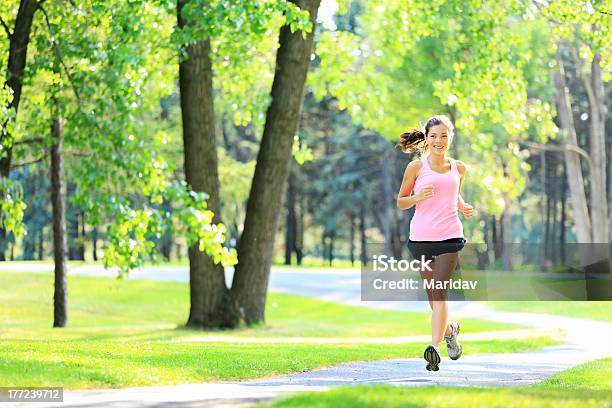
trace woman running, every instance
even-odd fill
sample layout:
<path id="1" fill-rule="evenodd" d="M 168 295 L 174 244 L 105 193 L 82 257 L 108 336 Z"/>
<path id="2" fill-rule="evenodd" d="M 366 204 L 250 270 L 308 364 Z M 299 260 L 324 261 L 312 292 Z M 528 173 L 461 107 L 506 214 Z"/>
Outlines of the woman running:
<path id="1" fill-rule="evenodd" d="M 458 216 L 459 210 L 467 219 L 473 215 L 473 208 L 461 198 L 460 189 L 467 168 L 463 162 L 447 157 L 446 153 L 452 140 L 454 127 L 450 120 L 444 115 L 438 115 L 429 119 L 423 129 L 416 128 L 402 134 L 398 144 L 406 154 L 416 150 L 420 151 L 422 157 L 409 163 L 405 171 L 397 202 L 398 209 L 406 210 L 416 204 L 415 212 L 411 221 L 408 248 L 415 259 L 432 260 L 428 270 L 421 270 L 421 276 L 428 281 L 448 281 L 458 262 L 458 253 L 466 242 L 463 233 L 463 228 Z M 425 349 L 424 357 L 427 362 L 427 370 L 438 371 L 438 366 L 441 360 L 439 349 L 443 337 L 446 342 L 448 356 L 455 361 L 462 355 L 462 348 L 458 340 L 459 322 L 449 321 L 447 295 L 448 289 L 428 289 L 427 294 L 432 313 L 432 344 Z"/>

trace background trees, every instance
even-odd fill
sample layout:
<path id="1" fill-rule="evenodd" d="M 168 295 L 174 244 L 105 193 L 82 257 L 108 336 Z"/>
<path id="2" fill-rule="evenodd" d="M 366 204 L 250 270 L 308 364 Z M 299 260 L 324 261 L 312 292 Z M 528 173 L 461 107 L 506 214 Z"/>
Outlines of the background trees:
<path id="1" fill-rule="evenodd" d="M 0 11 L 4 33 L 0 56 L 4 87 L 0 92 L 2 135 L 0 162 L 0 259 L 49 259 L 57 242 L 58 292 L 61 286 L 66 258 L 101 259 L 124 274 L 148 261 L 190 259 L 192 306 L 188 324 L 197 327 L 226 327 L 263 320 L 270 263 L 350 265 L 366 258 L 366 242 L 384 242 L 388 251 L 401 257 L 412 211 L 400 213 L 393 203 L 406 164 L 412 159 L 393 148 L 398 134 L 437 113 L 447 113 L 458 127 L 451 154 L 470 166 L 463 196 L 477 209 L 477 216 L 463 224 L 470 241 L 491 244 L 478 258 L 482 267 L 512 268 L 508 242 L 542 242 L 548 250 L 538 261 L 544 269 L 563 259 L 563 242 L 609 242 L 612 214 L 608 205 L 610 194 L 610 61 L 609 1 L 447 1 L 388 0 L 325 2 L 262 1 L 134 1 L 36 2 L 16 0 Z M 228 285 L 222 265 L 236 264 L 232 285 Z M 64 194 L 66 221 L 60 221 Z"/>

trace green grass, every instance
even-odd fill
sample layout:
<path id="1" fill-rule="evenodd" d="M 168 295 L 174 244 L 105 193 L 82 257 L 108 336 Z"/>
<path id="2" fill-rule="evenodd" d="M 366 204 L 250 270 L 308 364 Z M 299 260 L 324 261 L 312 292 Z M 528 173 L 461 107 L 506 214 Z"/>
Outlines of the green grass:
<path id="1" fill-rule="evenodd" d="M 179 329 L 187 319 L 189 307 L 189 291 L 187 283 L 140 280 L 118 280 L 106 278 L 79 276 L 69 276 L 69 328 L 64 330 L 52 329 L 52 310 L 53 274 L 22 273 L 0 273 L 0 301 L 4 305 L 0 310 L 0 319 L 4 323 L 0 329 L 0 339 L 48 338 L 59 339 L 87 339 L 92 340 L 122 336 L 137 340 L 159 340 L 172 338 L 223 334 L 250 337 L 294 337 L 373 337 L 423 335 L 430 333 L 430 314 L 395 311 L 386 311 L 322 301 L 307 297 L 270 292 L 267 297 L 266 324 L 230 331 L 203 332 Z M 462 329 L 466 332 L 518 329 L 522 326 L 471 319 L 462 319 Z"/>
<path id="2" fill-rule="evenodd" d="M 342 268 L 359 269 L 361 268 L 361 264 L 360 260 L 356 259 L 353 265 L 349 259 L 334 259 L 331 266 L 329 265 L 329 261 L 325 259 L 321 258 L 314 257 L 308 256 L 303 257 L 301 265 L 298 266 L 294 264 L 292 265 L 285 265 L 284 261 L 284 257 L 278 257 L 273 260 L 273 265 L 278 267 L 297 268 Z M 295 259 L 291 260 L 295 263 Z"/>
<path id="3" fill-rule="evenodd" d="M 395 358 L 418 357 L 422 354 L 423 346 L 419 344 L 326 344 L 322 345 L 292 344 L 192 343 L 127 341 L 22 340 L 14 341 L 2 341 L 0 353 L 0 386 L 26 385 L 31 386 L 61 386 L 69 388 L 92 388 L 187 383 L 221 380 L 239 380 L 288 373 L 329 366 L 349 361 L 369 361 Z M 549 337 L 524 340 L 463 342 L 465 352 L 470 354 L 498 352 L 521 351 L 556 344 Z"/>
<path id="4" fill-rule="evenodd" d="M 540 389 L 555 389 L 578 390 L 585 389 L 603 391 L 612 391 L 612 377 L 610 374 L 612 371 L 612 358 L 608 357 L 579 365 L 552 376 L 534 387 Z"/>
<path id="5" fill-rule="evenodd" d="M 604 407 L 612 404 L 612 375 L 612 357 L 590 362 L 559 373 L 540 383 L 532 386 L 502 388 L 498 387 L 487 388 L 477 387 L 421 387 L 371 386 L 347 386 L 320 393 L 312 392 L 282 398 L 271 403 L 257 405 L 261 407 L 287 408 L 292 407 L 341 407 L 346 408 L 357 407 L 361 408 L 372 407 L 522 407 L 528 408 L 535 407 Z"/>
<path id="6" fill-rule="evenodd" d="M 574 317 L 600 320 L 612 322 L 612 301 L 494 301 L 486 303 L 490 306 L 499 310 L 519 312 L 544 313 Z"/>
<path id="7" fill-rule="evenodd" d="M 5 272 L 10 272 L 11 266 L 13 264 L 41 265 L 48 265 L 52 267 L 54 264 L 54 259 L 45 259 L 43 260 L 22 260 L 6 261 L 0 262 L 0 271 Z M 103 265 L 103 261 L 88 261 L 72 260 L 68 260 L 68 266 L 70 267 L 86 265 Z"/>
<path id="8" fill-rule="evenodd" d="M 269 292 L 267 300 L 266 323 L 253 327 L 242 327 L 233 331 L 195 331 L 182 328 L 188 313 L 188 284 L 181 283 L 134 280 L 119 281 L 107 278 L 69 276 L 69 328 L 52 330 L 52 302 L 53 282 L 51 273 L 4 273 L 0 275 L 0 359 L 0 385 L 59 386 L 70 388 L 115 387 L 188 383 L 219 380 L 237 380 L 293 372 L 357 360 L 369 360 L 421 356 L 422 344 L 302 344 L 280 343 L 273 344 L 187 341 L 186 337 L 216 335 L 263 337 L 309 336 L 326 337 L 398 336 L 429 333 L 429 314 L 378 310 L 319 301 L 310 298 Z M 539 348 L 557 343 L 548 336 L 533 339 L 463 342 L 465 353 L 515 352 Z M 517 326 L 465 319 L 462 323 L 462 330 L 470 332 L 513 329 Z"/>
<path id="9" fill-rule="evenodd" d="M 285 265 L 284 261 L 284 257 L 278 257 L 273 260 L 274 267 L 285 267 L 294 269 L 315 268 L 340 268 L 344 269 L 348 268 L 357 270 L 362 266 L 359 260 L 355 261 L 354 265 L 351 264 L 350 260 L 342 259 L 335 259 L 330 266 L 328 261 L 322 258 L 318 258 L 307 256 L 302 259 L 302 264 L 298 266 L 295 263 L 295 259 L 292 260 L 294 264 L 290 265 Z M 149 266 L 153 265 L 166 266 L 188 266 L 189 262 L 187 258 L 181 259 L 172 259 L 166 263 L 164 261 L 156 263 L 147 262 L 145 265 Z"/>
<path id="10" fill-rule="evenodd" d="M 321 268 L 332 269 L 336 268 L 343 269 L 354 269 L 359 270 L 361 266 L 360 260 L 356 260 L 353 266 L 349 260 L 338 259 L 334 260 L 332 266 L 329 266 L 329 262 L 321 258 L 316 258 L 308 256 L 303 258 L 301 266 L 295 265 L 295 258 L 292 265 L 284 265 L 284 258 L 275 258 L 272 265 L 276 268 L 299 269 Z M 148 261 L 144 263 L 144 267 L 157 266 L 189 267 L 189 262 L 188 258 L 179 259 L 173 258 L 169 261 L 165 261 L 160 257 L 159 261 L 155 262 Z M 41 261 L 35 260 L 23 260 L 9 261 L 0 263 L 0 271 L 10 271 L 10 265 L 13 263 L 37 265 L 53 265 L 53 259 L 46 259 Z M 97 261 L 89 260 L 84 261 L 74 260 L 68 261 L 69 267 L 86 266 L 97 265 L 102 267 L 103 263 L 101 260 Z"/>

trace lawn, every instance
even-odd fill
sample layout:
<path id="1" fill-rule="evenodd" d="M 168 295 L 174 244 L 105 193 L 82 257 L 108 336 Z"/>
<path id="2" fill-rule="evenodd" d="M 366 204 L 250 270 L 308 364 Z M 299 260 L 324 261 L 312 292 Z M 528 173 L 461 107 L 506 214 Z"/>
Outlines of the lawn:
<path id="1" fill-rule="evenodd" d="M 502 301 L 486 302 L 491 307 L 499 310 L 517 312 L 544 313 L 600 320 L 612 322 L 612 301 Z"/>
<path id="2" fill-rule="evenodd" d="M 536 385 L 520 387 L 443 387 L 359 386 L 347 386 L 320 393 L 310 392 L 281 398 L 271 403 L 261 404 L 257 407 L 275 408 L 320 407 L 336 407 L 351 408 L 384 407 L 388 408 L 401 407 L 514 407 L 536 408 L 541 407 L 571 408 L 578 407 L 607 407 L 612 403 L 612 375 L 612 357 L 589 362 L 559 373 Z"/>
<path id="3" fill-rule="evenodd" d="M 181 283 L 134 280 L 119 281 L 114 279 L 78 276 L 69 276 L 69 328 L 52 330 L 52 273 L 13 273 L 1 272 L 0 277 L 0 322 L 0 386 L 29 385 L 63 386 L 69 388 L 113 387 L 190 383 L 218 380 L 235 380 L 301 371 L 349 361 L 412 357 L 420 357 L 423 344 L 378 344 L 346 343 L 324 344 L 208 342 L 187 341 L 189 337 L 215 335 L 259 337 L 380 337 L 429 334 L 429 313 L 384 311 L 320 301 L 305 297 L 268 293 L 266 323 L 253 327 L 242 327 L 236 330 L 207 332 L 188 330 L 181 327 L 188 314 L 188 284 Z M 531 339 L 463 342 L 465 353 L 515 352 L 538 348 L 557 343 L 548 336 Z M 462 325 L 463 332 L 472 332 L 523 328 L 511 325 L 464 319 Z"/>
<path id="4" fill-rule="evenodd" d="M 351 269 L 360 270 L 362 264 L 357 259 L 353 265 L 350 260 L 336 259 L 333 262 L 331 267 L 328 261 L 321 258 L 307 256 L 303 258 L 301 265 L 296 265 L 295 262 L 291 265 L 285 265 L 284 258 L 277 257 L 273 261 L 273 266 L 283 268 L 301 270 L 312 268 L 341 269 Z M 153 266 L 172 267 L 189 267 L 189 258 L 176 259 L 174 258 L 166 262 L 160 257 L 158 261 L 154 262 L 146 261 L 143 266 L 148 267 Z M 45 259 L 47 260 L 9 261 L 0 263 L 0 271 L 4 271 L 9 272 L 11 263 L 34 265 L 53 265 L 53 259 Z M 68 260 L 69 267 L 98 265 L 102 267 L 103 261 L 95 261 L 89 260 L 85 261 L 73 260 Z"/>

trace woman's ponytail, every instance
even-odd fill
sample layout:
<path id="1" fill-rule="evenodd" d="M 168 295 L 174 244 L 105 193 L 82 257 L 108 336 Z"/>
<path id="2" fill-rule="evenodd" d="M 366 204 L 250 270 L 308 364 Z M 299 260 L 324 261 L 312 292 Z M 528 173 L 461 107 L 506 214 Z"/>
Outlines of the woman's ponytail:
<path id="1" fill-rule="evenodd" d="M 401 148 L 404 153 L 411 153 L 417 150 L 424 152 L 426 145 L 425 134 L 420 128 L 414 128 L 401 134 L 397 145 Z"/>

